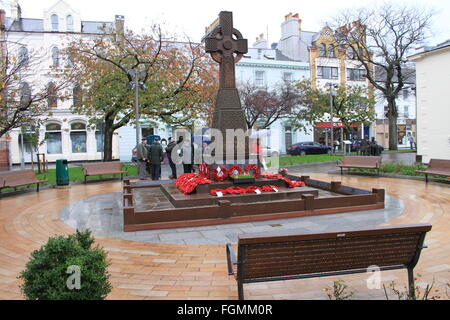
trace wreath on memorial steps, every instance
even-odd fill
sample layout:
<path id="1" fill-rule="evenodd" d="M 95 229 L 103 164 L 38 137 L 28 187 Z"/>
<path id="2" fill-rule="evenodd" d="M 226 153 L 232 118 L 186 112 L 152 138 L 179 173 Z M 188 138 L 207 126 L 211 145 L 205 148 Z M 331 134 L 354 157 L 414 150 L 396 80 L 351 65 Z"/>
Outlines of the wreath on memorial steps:
<path id="1" fill-rule="evenodd" d="M 218 165 L 212 172 L 212 177 L 215 181 L 219 181 L 219 182 L 223 181 L 228 178 L 228 171 L 226 167 L 221 165 Z"/>
<path id="2" fill-rule="evenodd" d="M 198 166 L 199 175 L 206 178 L 210 178 L 210 166 L 209 166 L 204 162 L 203 162 Z"/>
<path id="3" fill-rule="evenodd" d="M 243 173 L 245 171 L 238 165 L 233 165 L 228 168 L 228 176 L 237 175 L 239 175 Z"/>
<path id="4" fill-rule="evenodd" d="M 193 173 L 185 173 L 178 177 L 176 181 L 174 183 L 177 188 L 182 192 L 185 194 L 189 194 L 193 192 L 196 187 L 200 184 L 210 184 L 211 180 Z"/>
<path id="5" fill-rule="evenodd" d="M 298 181 L 292 180 L 280 174 L 273 174 L 264 172 L 262 175 L 264 178 L 269 179 L 279 179 L 285 181 L 288 187 L 291 188 L 297 187 L 301 187 L 305 186 L 305 183 L 302 181 Z"/>
<path id="6" fill-rule="evenodd" d="M 255 164 L 250 164 L 246 166 L 245 171 L 246 174 L 252 174 L 256 180 L 258 177 L 259 179 L 260 173 L 258 166 Z M 251 173 L 252 172 L 254 173 Z"/>

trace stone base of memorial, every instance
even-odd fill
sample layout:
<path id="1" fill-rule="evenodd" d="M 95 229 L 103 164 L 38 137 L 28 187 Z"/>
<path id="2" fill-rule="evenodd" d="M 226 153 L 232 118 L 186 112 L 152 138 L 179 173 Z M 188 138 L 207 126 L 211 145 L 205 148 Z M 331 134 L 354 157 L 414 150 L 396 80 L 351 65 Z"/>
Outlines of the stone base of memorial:
<path id="1" fill-rule="evenodd" d="M 293 181 L 300 180 L 306 184 L 302 187 L 288 188 L 283 180 L 258 178 L 253 186 L 274 185 L 278 187 L 278 192 L 239 194 L 227 194 L 220 197 L 211 195 L 210 191 L 216 189 L 223 189 L 234 185 L 231 181 L 215 182 L 211 184 L 199 185 L 192 194 L 186 195 L 181 192 L 172 184 L 166 184 L 154 186 L 146 186 L 124 179 L 123 190 L 123 205 L 124 231 L 134 231 L 227 224 L 290 218 L 384 208 L 384 189 L 365 190 L 344 186 L 339 182 L 333 182 L 329 183 L 311 179 L 307 176 L 286 176 Z M 154 203 L 155 199 L 154 194 L 158 194 L 160 205 Z"/>

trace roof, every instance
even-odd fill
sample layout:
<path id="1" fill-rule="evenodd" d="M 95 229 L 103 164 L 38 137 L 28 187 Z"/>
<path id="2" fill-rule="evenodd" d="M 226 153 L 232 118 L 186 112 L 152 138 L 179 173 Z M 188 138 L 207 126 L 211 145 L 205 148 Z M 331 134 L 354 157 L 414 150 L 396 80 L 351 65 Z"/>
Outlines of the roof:
<path id="1" fill-rule="evenodd" d="M 82 29 L 81 27 L 81 32 L 84 33 L 102 33 L 102 28 L 103 26 L 109 29 L 113 27 L 113 23 L 111 22 L 88 21 L 87 21 L 81 21 Z"/>
<path id="2" fill-rule="evenodd" d="M 415 84 L 416 82 L 416 70 L 413 68 L 404 67 L 406 68 L 402 68 L 402 73 L 404 78 L 402 82 L 410 84 Z M 386 70 L 383 68 L 379 66 L 375 66 L 375 81 L 377 82 L 381 82 L 385 81 L 386 77 Z M 398 82 L 397 74 L 395 74 L 393 78 L 393 82 L 396 83 Z"/>
<path id="3" fill-rule="evenodd" d="M 448 47 L 450 47 L 450 39 L 447 40 L 435 46 L 425 46 L 419 49 L 421 49 L 422 50 L 415 53 L 408 57 L 409 58 L 413 58 L 412 61 L 415 58 L 419 57 L 424 54 Z"/>
<path id="4" fill-rule="evenodd" d="M 11 31 L 26 32 L 46 32 L 44 31 L 52 32 L 49 30 L 44 30 L 43 23 L 43 19 L 22 18 L 18 21 L 7 16 L 6 21 L 6 26 L 7 30 Z M 98 34 L 103 33 L 101 27 L 105 25 L 108 29 L 113 27 L 113 22 L 97 21 L 81 21 L 81 32 L 83 33 Z"/>

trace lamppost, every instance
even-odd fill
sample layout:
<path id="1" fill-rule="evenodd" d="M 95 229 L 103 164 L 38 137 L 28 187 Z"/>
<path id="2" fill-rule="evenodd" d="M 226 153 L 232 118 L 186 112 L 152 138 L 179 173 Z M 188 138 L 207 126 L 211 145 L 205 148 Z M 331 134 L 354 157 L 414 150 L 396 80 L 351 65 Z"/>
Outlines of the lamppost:
<path id="1" fill-rule="evenodd" d="M 140 120 L 139 98 L 139 91 L 138 93 L 139 88 L 144 89 L 144 84 L 143 82 L 139 82 L 139 79 L 143 79 L 146 75 L 146 71 L 141 71 L 134 69 L 130 69 L 132 70 L 128 70 L 128 74 L 132 77 L 133 77 L 133 81 L 129 83 L 129 87 L 135 90 L 135 108 L 136 130 L 136 144 L 137 146 L 140 142 L 141 134 L 141 129 L 139 120 Z"/>
<path id="2" fill-rule="evenodd" d="M 332 149 L 332 153 L 334 153 L 334 133 L 333 114 L 333 96 L 336 96 L 336 92 L 332 90 L 338 87 L 338 85 L 334 83 L 329 82 L 325 84 L 330 87 L 330 137 L 330 141 Z"/>

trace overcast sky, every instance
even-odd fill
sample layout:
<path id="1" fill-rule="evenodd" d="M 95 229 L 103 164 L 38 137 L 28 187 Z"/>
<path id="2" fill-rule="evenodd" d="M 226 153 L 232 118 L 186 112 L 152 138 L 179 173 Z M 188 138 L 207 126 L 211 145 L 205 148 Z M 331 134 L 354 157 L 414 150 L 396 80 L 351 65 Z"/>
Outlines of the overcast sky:
<path id="1" fill-rule="evenodd" d="M 248 39 L 250 47 L 257 36 L 268 31 L 270 43 L 278 41 L 280 36 L 280 25 L 288 12 L 298 13 L 302 21 L 302 29 L 308 31 L 318 31 L 327 21 L 331 21 L 334 14 L 342 8 L 360 7 L 382 2 L 375 0 L 332 0 L 310 1 L 275 0 L 270 1 L 262 0 L 227 0 L 223 1 L 211 0 L 85 0 L 65 0 L 72 8 L 80 13 L 82 20 L 112 21 L 116 14 L 124 15 L 126 26 L 135 31 L 139 31 L 153 22 L 164 23 L 167 30 L 180 36 L 187 35 L 194 41 L 199 41 L 203 35 L 205 27 L 215 19 L 220 11 L 224 10 L 233 12 L 234 26 Z M 433 37 L 428 41 L 428 45 L 434 45 L 450 38 L 450 0 L 429 0 L 425 1 L 405 0 L 401 1 L 397 0 L 392 2 L 400 2 L 435 9 L 437 13 L 434 18 Z M 22 10 L 22 16 L 30 18 L 42 18 L 43 10 L 49 8 L 59 0 L 19 0 Z M 4 4 L 11 0 L 0 0 Z M 7 14 L 9 17 L 9 11 L 6 7 Z"/>

